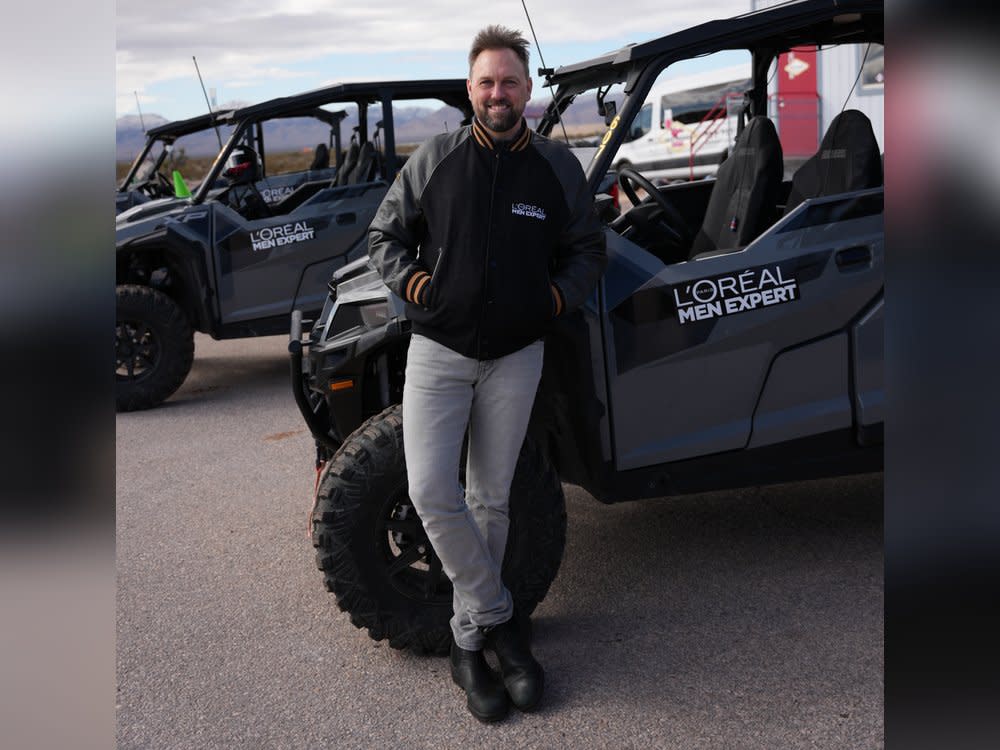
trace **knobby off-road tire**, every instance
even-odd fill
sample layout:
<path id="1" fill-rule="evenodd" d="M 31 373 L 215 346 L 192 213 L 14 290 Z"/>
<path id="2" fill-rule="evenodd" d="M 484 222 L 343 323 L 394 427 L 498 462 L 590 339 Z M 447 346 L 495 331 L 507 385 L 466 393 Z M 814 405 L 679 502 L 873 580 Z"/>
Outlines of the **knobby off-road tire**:
<path id="1" fill-rule="evenodd" d="M 116 411 L 127 411 L 151 408 L 160 404 L 177 390 L 191 369 L 194 353 L 193 332 L 185 315 L 172 299 L 160 291 L 140 285 L 121 285 L 116 288 Z"/>
<path id="2" fill-rule="evenodd" d="M 357 628 L 365 628 L 374 640 L 388 639 L 392 648 L 444 655 L 449 650 L 452 589 L 412 507 L 407 492 L 401 409 L 397 404 L 370 419 L 349 436 L 321 477 L 312 523 L 317 566 L 323 573 L 326 586 Z M 558 476 L 529 438 L 522 448 L 511 491 L 509 536 L 502 573 L 520 616 L 530 614 L 546 594 L 558 571 L 565 545 L 566 525 L 565 499 Z"/>

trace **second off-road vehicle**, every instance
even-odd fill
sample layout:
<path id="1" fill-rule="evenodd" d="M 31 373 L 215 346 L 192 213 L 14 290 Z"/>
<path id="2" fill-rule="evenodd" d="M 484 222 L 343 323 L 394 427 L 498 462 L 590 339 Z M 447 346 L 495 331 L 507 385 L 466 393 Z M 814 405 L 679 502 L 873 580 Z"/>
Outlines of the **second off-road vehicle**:
<path id="1" fill-rule="evenodd" d="M 286 333 L 293 308 L 317 314 L 324 303 L 333 272 L 366 253 L 366 229 L 405 156 L 397 148 L 395 115 L 400 103 L 429 102 L 454 108 L 452 128 L 471 118 L 464 79 L 340 84 L 247 107 L 217 117 L 232 133 L 191 198 L 160 197 L 120 213 L 116 221 L 116 403 L 119 411 L 155 407 L 179 388 L 193 363 L 193 331 L 201 331 L 219 339 Z M 325 134 L 317 143 L 307 168 L 272 175 L 266 142 L 279 140 L 289 120 L 306 120 Z M 346 153 L 342 153 L 340 128 L 349 116 L 354 123 Z"/>

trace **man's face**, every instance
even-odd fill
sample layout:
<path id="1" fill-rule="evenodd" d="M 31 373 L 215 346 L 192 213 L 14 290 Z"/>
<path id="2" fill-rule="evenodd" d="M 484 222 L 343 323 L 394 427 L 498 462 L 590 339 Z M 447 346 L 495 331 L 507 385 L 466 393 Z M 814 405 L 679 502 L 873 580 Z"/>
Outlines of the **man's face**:
<path id="1" fill-rule="evenodd" d="M 531 96 L 532 80 L 527 75 L 523 64 L 511 49 L 486 49 L 476 58 L 467 81 L 468 94 L 476 117 L 495 137 L 504 138 L 511 136 L 519 125 L 526 105 Z"/>

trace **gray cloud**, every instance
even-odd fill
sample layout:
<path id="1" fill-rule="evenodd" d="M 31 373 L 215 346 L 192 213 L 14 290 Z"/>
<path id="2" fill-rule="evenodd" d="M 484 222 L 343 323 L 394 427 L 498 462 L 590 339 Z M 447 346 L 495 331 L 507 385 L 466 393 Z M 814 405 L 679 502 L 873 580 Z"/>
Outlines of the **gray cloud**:
<path id="1" fill-rule="evenodd" d="M 203 70 L 211 70 L 213 78 L 237 83 L 282 76 L 281 69 L 338 53 L 391 53 L 464 52 L 474 31 L 488 23 L 503 23 L 531 34 L 519 2 L 491 8 L 454 0 L 431 0 L 417 4 L 393 0 L 383 0 L 373 5 L 333 5 L 327 0 L 290 0 L 277 4 L 272 1 L 246 0 L 235 6 L 215 0 L 175 0 L 167 6 L 142 3 L 119 3 L 117 19 L 117 68 L 119 98 L 159 82 L 192 75 L 191 55 L 196 55 Z M 589 42 L 626 37 L 635 42 L 713 18 L 729 16 L 749 9 L 747 0 L 721 0 L 696 4 L 686 0 L 635 0 L 625 13 L 603 1 L 589 0 L 543 4 L 535 0 L 528 5 L 542 46 L 568 42 Z"/>

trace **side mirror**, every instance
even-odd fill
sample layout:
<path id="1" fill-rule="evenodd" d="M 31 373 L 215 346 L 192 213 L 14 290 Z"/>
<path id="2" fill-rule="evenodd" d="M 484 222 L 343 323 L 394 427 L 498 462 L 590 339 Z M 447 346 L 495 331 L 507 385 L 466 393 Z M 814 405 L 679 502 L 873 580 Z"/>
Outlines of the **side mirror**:
<path id="1" fill-rule="evenodd" d="M 606 126 L 610 126 L 616 115 L 616 102 L 612 101 L 604 102 L 603 111 Z"/>

